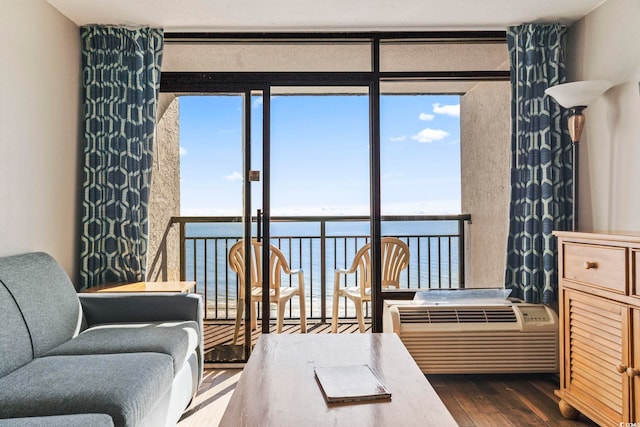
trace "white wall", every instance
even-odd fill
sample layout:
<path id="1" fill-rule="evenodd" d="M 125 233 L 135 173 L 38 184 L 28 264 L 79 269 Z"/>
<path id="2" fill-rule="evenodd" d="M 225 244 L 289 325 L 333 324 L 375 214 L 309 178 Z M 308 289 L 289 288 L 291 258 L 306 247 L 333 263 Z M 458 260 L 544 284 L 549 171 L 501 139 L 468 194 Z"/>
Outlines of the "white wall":
<path id="1" fill-rule="evenodd" d="M 78 215 L 77 211 L 80 93 L 79 89 L 80 63 L 79 29 L 75 25 L 43 0 L 4 1 L 0 2 L 0 56 L 2 62 L 0 72 L 0 256 L 32 251 L 46 251 L 56 258 L 73 278 L 77 269 Z"/>
<path id="2" fill-rule="evenodd" d="M 636 232 L 640 231 L 640 69 L 640 0 L 609 0 L 570 28 L 567 43 L 567 60 L 568 81 L 595 79 L 612 81 L 616 85 L 601 98 L 585 110 L 586 124 L 580 144 L 579 229 L 585 231 L 591 230 Z"/>

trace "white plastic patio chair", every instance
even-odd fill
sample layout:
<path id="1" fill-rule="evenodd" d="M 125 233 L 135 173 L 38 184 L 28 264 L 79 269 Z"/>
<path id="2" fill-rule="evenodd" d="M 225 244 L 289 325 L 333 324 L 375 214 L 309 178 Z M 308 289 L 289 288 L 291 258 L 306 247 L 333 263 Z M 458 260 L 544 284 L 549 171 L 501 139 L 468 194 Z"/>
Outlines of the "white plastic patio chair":
<path id="1" fill-rule="evenodd" d="M 339 269 L 335 271 L 334 282 L 332 328 L 333 333 L 337 333 L 339 297 L 345 297 L 354 302 L 360 332 L 365 332 L 363 313 L 363 305 L 371 300 L 371 244 L 367 242 L 355 255 L 351 267 L 347 269 Z M 400 274 L 404 269 L 408 268 L 410 255 L 408 245 L 400 239 L 393 237 L 382 237 L 381 242 L 382 276 L 382 289 L 395 288 L 399 287 Z M 356 274 L 357 282 L 356 286 L 340 287 L 341 275 Z"/>
<path id="2" fill-rule="evenodd" d="M 275 245 L 270 245 L 270 265 L 269 269 L 271 278 L 269 294 L 269 302 L 277 304 L 277 333 L 281 333 L 283 324 L 286 303 L 294 296 L 298 295 L 299 301 L 301 332 L 306 334 L 306 315 L 305 308 L 304 275 L 301 269 L 291 270 L 283 253 Z M 239 283 L 238 302 L 233 343 L 236 343 L 244 310 L 245 298 L 245 272 L 244 249 L 244 240 L 240 240 L 230 248 L 228 258 L 232 270 L 238 274 Z M 251 324 L 252 329 L 256 329 L 257 325 L 256 317 L 257 311 L 256 307 L 258 302 L 262 302 L 262 243 L 252 239 L 251 284 L 251 294 L 252 308 Z M 298 279 L 298 286 L 282 286 L 281 277 L 283 273 L 291 276 L 296 275 Z"/>

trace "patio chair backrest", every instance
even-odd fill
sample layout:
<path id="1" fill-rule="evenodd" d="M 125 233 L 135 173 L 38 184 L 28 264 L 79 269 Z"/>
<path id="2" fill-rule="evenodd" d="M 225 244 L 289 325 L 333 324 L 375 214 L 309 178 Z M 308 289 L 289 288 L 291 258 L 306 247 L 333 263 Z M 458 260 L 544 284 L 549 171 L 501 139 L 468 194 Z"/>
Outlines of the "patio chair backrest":
<path id="1" fill-rule="evenodd" d="M 281 285 L 281 272 L 291 272 L 285 256 L 276 246 L 270 244 L 270 264 L 269 269 L 271 277 L 270 287 L 275 293 L 274 297 L 278 298 Z M 240 298 L 244 297 L 245 269 L 244 244 L 244 240 L 239 240 L 230 248 L 228 258 L 232 270 L 238 274 L 239 282 L 239 288 Z M 254 239 L 251 243 L 251 287 L 261 288 L 263 279 L 262 270 L 262 243 Z"/>
<path id="2" fill-rule="evenodd" d="M 395 237 L 384 237 L 381 239 L 382 281 L 382 288 L 399 288 L 400 276 L 403 270 L 409 267 L 410 252 L 407 244 L 401 240 Z M 359 249 L 355 256 L 350 270 L 357 268 L 358 274 L 358 286 L 360 286 L 362 296 L 370 296 L 371 280 L 371 243 L 369 242 Z"/>

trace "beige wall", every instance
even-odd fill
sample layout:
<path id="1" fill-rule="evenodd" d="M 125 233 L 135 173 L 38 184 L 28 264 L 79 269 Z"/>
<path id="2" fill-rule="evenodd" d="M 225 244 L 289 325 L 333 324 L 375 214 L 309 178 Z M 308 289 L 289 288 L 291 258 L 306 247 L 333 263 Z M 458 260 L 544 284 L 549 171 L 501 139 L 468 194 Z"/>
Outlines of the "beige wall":
<path id="1" fill-rule="evenodd" d="M 608 0 L 604 4 L 571 27 L 568 34 L 567 59 L 568 81 L 594 79 L 611 81 L 616 85 L 601 98 L 585 110 L 586 124 L 580 144 L 579 230 L 625 231 L 640 232 L 640 106 L 639 80 L 640 74 L 640 2 L 636 0 Z"/>
<path id="2" fill-rule="evenodd" d="M 0 220 L 0 256 L 32 251 L 46 251 L 54 257 L 73 278 L 77 269 L 78 215 L 77 209 L 80 94 L 79 90 L 80 62 L 80 46 L 77 26 L 44 1 L 40 0 L 2 2 L 0 17 L 0 56 L 2 63 L 0 70 L 0 196 L 1 209 Z"/>
<path id="3" fill-rule="evenodd" d="M 152 175 L 152 186 L 150 194 L 149 215 L 149 244 L 147 274 L 147 280 L 179 280 L 179 226 L 170 224 L 171 216 L 180 216 L 180 170 L 179 147 L 179 99 L 169 94 L 161 94 L 159 113 L 154 153 L 154 163 Z"/>
<path id="4" fill-rule="evenodd" d="M 510 186 L 509 182 L 510 164 L 510 103 L 511 95 L 509 82 L 488 82 L 478 84 L 461 98 L 461 168 L 462 212 L 470 214 L 473 222 L 466 227 L 466 287 L 504 287 Z"/>

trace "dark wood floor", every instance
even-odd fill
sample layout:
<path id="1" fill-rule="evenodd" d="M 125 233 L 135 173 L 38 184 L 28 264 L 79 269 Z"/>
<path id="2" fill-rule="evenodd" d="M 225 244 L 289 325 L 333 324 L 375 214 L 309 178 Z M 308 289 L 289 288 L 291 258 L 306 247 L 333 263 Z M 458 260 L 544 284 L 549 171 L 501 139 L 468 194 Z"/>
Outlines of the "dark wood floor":
<path id="1" fill-rule="evenodd" d="M 582 414 L 578 420 L 567 420 L 562 417 L 557 405 L 558 399 L 553 393 L 558 387 L 557 376 L 542 374 L 513 374 L 511 375 L 426 375 L 428 379 L 455 419 L 461 427 L 485 426 L 489 427 L 510 426 L 560 426 L 564 427 L 575 426 L 598 426 Z"/>
<path id="2" fill-rule="evenodd" d="M 505 426 L 522 427 L 527 426 L 566 427 L 597 426 L 583 415 L 577 420 L 567 420 L 562 417 L 557 404 L 558 400 L 553 391 L 558 388 L 557 374 L 514 374 L 512 375 L 426 375 L 428 379 L 455 419 L 461 427 L 501 427 Z M 238 380 L 241 373 L 241 369 L 218 368 L 209 363 L 205 372 L 205 380 L 196 398 L 179 423 L 179 427 L 215 426 L 219 421 Z M 228 345 L 233 337 L 233 325 L 209 326 L 206 331 L 208 345 Z M 326 333 L 330 331 L 330 324 L 309 324 L 308 333 Z M 350 323 L 343 323 L 340 327 L 341 333 L 357 333 L 357 325 Z M 299 333 L 299 326 L 293 325 L 285 326 L 285 333 Z M 258 338 L 260 332 L 255 332 L 254 339 Z"/>

